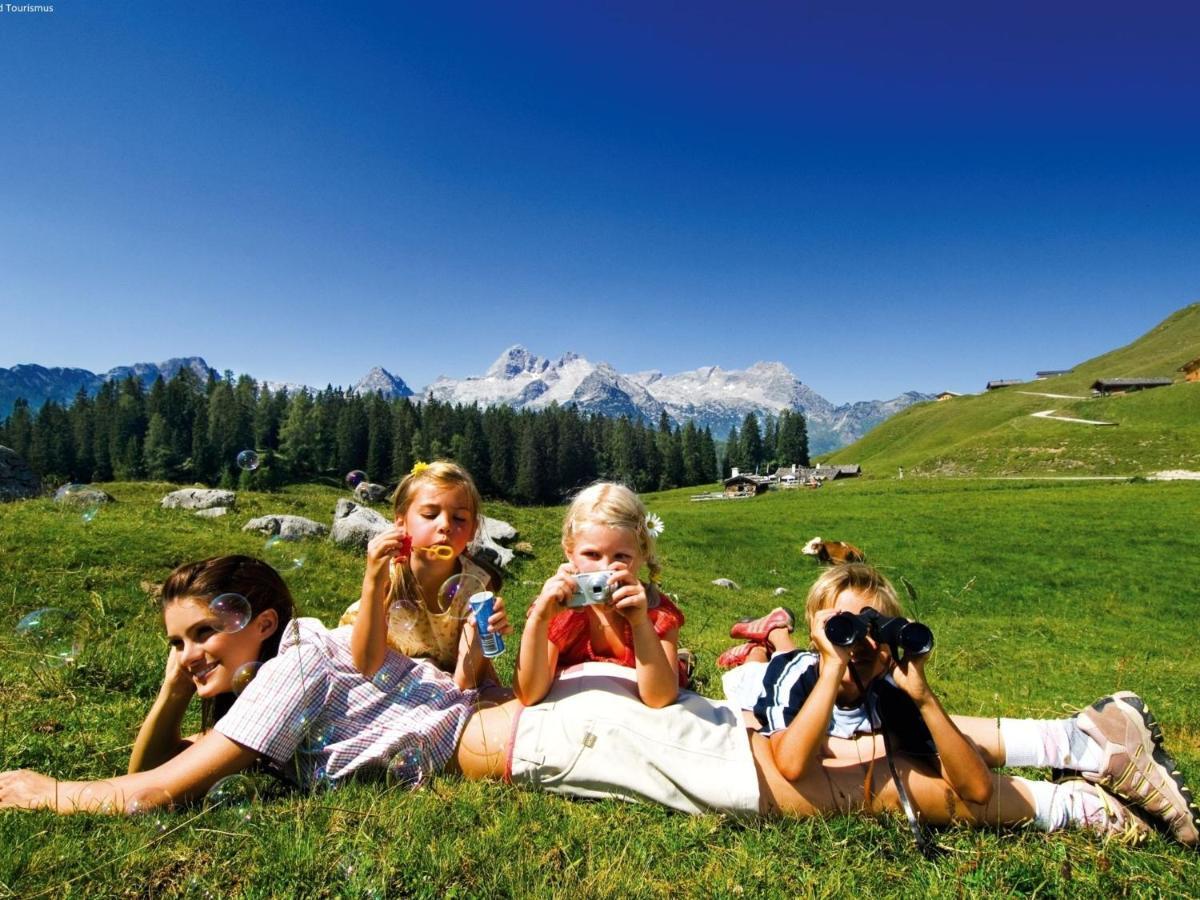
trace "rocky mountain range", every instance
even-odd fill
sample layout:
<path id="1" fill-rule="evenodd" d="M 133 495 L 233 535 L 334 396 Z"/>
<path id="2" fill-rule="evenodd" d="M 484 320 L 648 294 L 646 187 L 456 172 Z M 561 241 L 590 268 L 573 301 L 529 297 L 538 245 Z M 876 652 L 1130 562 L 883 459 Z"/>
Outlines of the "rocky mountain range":
<path id="1" fill-rule="evenodd" d="M 711 366 L 671 375 L 655 370 L 622 375 L 606 362 L 594 363 L 573 352 L 553 360 L 538 356 L 518 345 L 505 350 L 483 375 L 457 379 L 440 377 L 420 392 L 415 392 L 400 378 L 380 367 L 373 367 L 351 390 L 360 395 L 379 393 L 388 398 L 407 397 L 486 406 L 504 403 L 519 409 L 542 409 L 553 403 L 574 406 L 586 412 L 639 418 L 656 424 L 664 410 L 676 425 L 692 420 L 721 440 L 752 411 L 764 416 L 787 409 L 803 411 L 807 419 L 811 452 L 818 455 L 852 443 L 880 422 L 911 404 L 931 399 L 931 395 L 909 392 L 887 401 L 873 400 L 835 406 L 803 383 L 781 362 L 759 362 L 742 371 Z M 160 375 L 168 380 L 186 366 L 204 380 L 216 373 L 200 356 L 118 367 L 98 375 L 86 370 L 23 365 L 0 370 L 0 419 L 8 415 L 16 398 L 25 397 L 35 411 L 49 399 L 69 404 L 81 386 L 93 395 L 105 381 L 137 375 L 148 387 Z M 298 390 L 303 385 L 267 383 L 272 390 Z"/>

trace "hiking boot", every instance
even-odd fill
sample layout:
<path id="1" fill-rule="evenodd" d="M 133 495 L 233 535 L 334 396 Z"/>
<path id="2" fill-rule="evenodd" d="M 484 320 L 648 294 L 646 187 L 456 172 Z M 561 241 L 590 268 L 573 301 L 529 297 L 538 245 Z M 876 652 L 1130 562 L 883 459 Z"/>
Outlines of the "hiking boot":
<path id="1" fill-rule="evenodd" d="M 746 662 L 749 655 L 756 647 L 766 647 L 763 642 L 748 642 L 728 649 L 717 658 L 716 665 L 722 669 L 730 669 L 741 665 Z"/>
<path id="2" fill-rule="evenodd" d="M 1132 692 L 1119 692 L 1099 700 L 1076 715 L 1079 729 L 1098 743 L 1105 755 L 1104 763 L 1097 772 L 1081 772 L 1085 779 L 1134 804 L 1163 822 L 1173 837 L 1186 846 L 1196 847 L 1200 842 L 1200 814 L 1175 762 L 1163 747 L 1161 729 L 1141 698 Z"/>
<path id="3" fill-rule="evenodd" d="M 1092 811 L 1084 813 L 1082 820 L 1076 823 L 1080 826 L 1123 844 L 1138 844 L 1157 832 L 1147 818 L 1134 807 L 1126 805 L 1098 785 L 1073 779 L 1065 784 L 1071 789 L 1090 794 L 1099 801 Z"/>
<path id="4" fill-rule="evenodd" d="M 757 642 L 766 642 L 768 636 L 771 631 L 783 627 L 789 634 L 794 630 L 795 618 L 792 612 L 787 607 L 777 607 L 766 615 L 757 619 L 740 619 L 730 630 L 730 637 Z"/>

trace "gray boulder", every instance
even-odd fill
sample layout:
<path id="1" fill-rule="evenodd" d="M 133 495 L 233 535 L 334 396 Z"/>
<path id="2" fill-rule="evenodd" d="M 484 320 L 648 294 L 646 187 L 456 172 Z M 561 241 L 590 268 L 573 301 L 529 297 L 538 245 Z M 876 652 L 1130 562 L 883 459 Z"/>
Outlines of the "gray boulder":
<path id="1" fill-rule="evenodd" d="M 226 515 L 230 510 L 226 507 L 213 507 L 204 509 L 196 510 L 193 514 L 198 517 L 205 518 L 217 518 Z"/>
<path id="2" fill-rule="evenodd" d="M 185 509 L 194 510 L 233 506 L 235 502 L 235 493 L 229 490 L 190 488 L 175 491 L 165 496 L 160 503 L 163 509 Z"/>
<path id="3" fill-rule="evenodd" d="M 330 536 L 331 540 L 340 546 L 364 549 L 372 538 L 391 526 L 391 521 L 376 511 L 344 498 L 338 500 L 335 508 Z"/>
<path id="4" fill-rule="evenodd" d="M 740 590 L 740 585 L 728 578 L 716 578 L 711 583 L 712 585 L 733 590 Z"/>
<path id="5" fill-rule="evenodd" d="M 53 498 L 55 503 L 92 506 L 105 503 L 115 502 L 115 498 L 106 492 L 90 485 L 71 483 L 58 488 Z"/>
<path id="6" fill-rule="evenodd" d="M 377 503 L 384 502 L 387 498 L 389 493 L 387 486 L 364 481 L 358 484 L 354 490 L 354 497 L 361 503 Z"/>
<path id="7" fill-rule="evenodd" d="M 243 526 L 242 531 L 256 531 L 268 536 L 278 536 L 285 540 L 299 540 L 305 538 L 323 536 L 329 532 L 329 528 L 323 524 L 301 516 L 282 514 L 273 514 L 252 519 Z"/>
<path id="8" fill-rule="evenodd" d="M 511 540 L 518 536 L 517 530 L 507 522 L 480 515 L 476 539 L 468 545 L 468 552 L 474 557 L 491 558 L 500 568 L 507 568 L 514 558 L 514 551 L 503 546 L 498 542 Z"/>
<path id="9" fill-rule="evenodd" d="M 788 593 L 788 589 L 784 587 L 777 587 L 773 592 L 774 596 L 780 596 L 784 595 Z"/>
<path id="10" fill-rule="evenodd" d="M 39 490 L 38 479 L 25 461 L 14 450 L 0 445 L 0 501 L 7 501 L 32 498 L 36 496 Z"/>

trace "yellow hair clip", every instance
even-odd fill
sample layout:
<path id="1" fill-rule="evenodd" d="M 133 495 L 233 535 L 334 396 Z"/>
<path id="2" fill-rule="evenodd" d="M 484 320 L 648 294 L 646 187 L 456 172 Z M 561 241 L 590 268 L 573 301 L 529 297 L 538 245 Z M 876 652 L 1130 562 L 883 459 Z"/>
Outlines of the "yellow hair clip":
<path id="1" fill-rule="evenodd" d="M 413 476 L 417 475 L 431 467 L 427 462 L 418 461 L 412 467 L 409 474 Z"/>

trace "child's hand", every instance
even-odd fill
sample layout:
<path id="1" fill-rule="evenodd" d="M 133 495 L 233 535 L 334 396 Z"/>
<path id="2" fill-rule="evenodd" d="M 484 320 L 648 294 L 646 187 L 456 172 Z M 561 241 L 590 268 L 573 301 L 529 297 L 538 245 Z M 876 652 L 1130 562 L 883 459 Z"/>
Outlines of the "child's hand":
<path id="1" fill-rule="evenodd" d="M 648 619 L 648 600 L 645 587 L 633 572 L 620 563 L 613 565 L 613 575 L 607 584 L 612 596 L 608 604 L 625 618 L 632 625 L 640 624 Z"/>
<path id="2" fill-rule="evenodd" d="M 393 559 L 403 562 L 407 561 L 411 548 L 411 542 L 402 526 L 394 526 L 373 537 L 367 545 L 367 569 L 370 574 L 378 576 L 387 574 L 389 565 Z"/>
<path id="3" fill-rule="evenodd" d="M 851 655 L 852 647 L 837 646 L 830 642 L 825 632 L 825 625 L 829 619 L 838 614 L 839 610 L 830 608 L 819 610 L 814 614 L 811 632 L 811 638 L 820 655 L 822 664 L 833 666 L 843 669 L 848 666 Z"/>
<path id="4" fill-rule="evenodd" d="M 503 635 L 508 635 L 512 633 L 513 629 L 506 612 L 503 598 L 498 595 L 494 597 L 493 612 L 488 621 L 488 630 Z"/>
<path id="5" fill-rule="evenodd" d="M 928 655 L 922 654 L 897 661 L 891 671 L 892 680 L 902 690 L 918 705 L 928 700 L 933 694 L 924 672 L 924 668 Z"/>
<path id="6" fill-rule="evenodd" d="M 528 619 L 540 619 L 548 620 L 566 608 L 566 603 L 573 595 L 577 587 L 572 566 L 568 563 L 561 564 L 557 571 L 544 585 L 541 592 L 530 607 L 527 614 Z"/>

